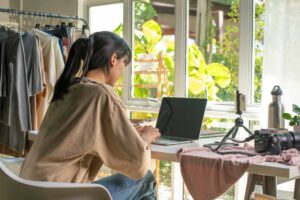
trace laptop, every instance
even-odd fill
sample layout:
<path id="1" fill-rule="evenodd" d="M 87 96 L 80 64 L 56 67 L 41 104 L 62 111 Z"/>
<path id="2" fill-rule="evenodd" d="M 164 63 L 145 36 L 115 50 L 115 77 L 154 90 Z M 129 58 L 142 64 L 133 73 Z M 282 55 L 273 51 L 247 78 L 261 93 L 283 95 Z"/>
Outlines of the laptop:
<path id="1" fill-rule="evenodd" d="M 161 104 L 156 125 L 156 126 L 160 131 L 161 135 L 159 139 L 155 141 L 155 144 L 164 145 L 173 145 L 177 144 L 188 143 L 198 140 L 207 102 L 207 99 L 191 98 L 165 97 L 164 97 Z"/>

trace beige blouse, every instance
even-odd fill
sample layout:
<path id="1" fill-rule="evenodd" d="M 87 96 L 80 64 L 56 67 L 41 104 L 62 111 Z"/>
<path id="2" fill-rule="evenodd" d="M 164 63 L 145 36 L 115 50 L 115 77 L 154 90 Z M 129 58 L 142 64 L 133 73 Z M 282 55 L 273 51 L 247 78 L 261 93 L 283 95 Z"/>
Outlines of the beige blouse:
<path id="1" fill-rule="evenodd" d="M 151 153 L 147 143 L 143 141 L 127 117 L 125 107 L 122 101 L 110 86 L 94 82 L 84 77 L 80 82 L 71 86 L 68 93 L 60 100 L 51 103 L 45 117 L 38 135 L 30 151 L 25 160 L 21 170 L 20 176 L 26 179 L 44 181 L 67 182 L 92 182 L 103 164 L 122 173 L 127 176 L 136 179 L 142 178 L 147 172 L 150 165 L 151 157 Z"/>

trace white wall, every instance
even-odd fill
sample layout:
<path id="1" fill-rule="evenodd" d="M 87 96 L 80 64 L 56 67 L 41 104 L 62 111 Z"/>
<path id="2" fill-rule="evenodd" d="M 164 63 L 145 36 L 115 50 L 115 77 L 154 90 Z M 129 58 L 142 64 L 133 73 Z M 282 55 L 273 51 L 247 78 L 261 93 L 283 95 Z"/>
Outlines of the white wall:
<path id="1" fill-rule="evenodd" d="M 78 6 L 77 0 L 20 0 L 23 1 L 22 9 L 26 11 L 40 12 L 45 13 L 49 13 L 65 15 L 72 16 L 76 16 L 77 14 L 77 4 Z M 63 19 L 63 20 L 56 18 L 44 18 L 38 17 L 40 18 L 34 18 L 34 22 L 33 23 L 29 22 L 29 24 L 34 24 L 38 23 L 42 25 L 48 24 L 52 24 L 52 25 L 56 24 L 60 24 L 62 21 L 67 23 L 72 21 L 73 22 L 71 19 L 70 21 Z M 28 22 L 28 19 L 24 21 Z"/>
<path id="2" fill-rule="evenodd" d="M 1 0 L 0 3 L 0 8 L 7 8 L 20 9 L 20 0 Z M 0 22 L 5 22 L 9 21 L 9 14 L 7 13 L 1 13 L 0 11 Z"/>
<path id="3" fill-rule="evenodd" d="M 28 10 L 38 12 L 43 12 L 60 14 L 67 15 L 77 15 L 77 0 L 23 0 L 23 10 Z"/>

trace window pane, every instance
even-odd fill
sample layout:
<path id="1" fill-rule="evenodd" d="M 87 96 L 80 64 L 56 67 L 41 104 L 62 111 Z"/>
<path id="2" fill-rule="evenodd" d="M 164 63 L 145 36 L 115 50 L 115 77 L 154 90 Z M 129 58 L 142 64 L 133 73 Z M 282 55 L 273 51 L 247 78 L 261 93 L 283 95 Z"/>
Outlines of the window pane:
<path id="1" fill-rule="evenodd" d="M 148 125 L 152 125 L 154 128 L 156 124 L 156 120 L 158 116 L 158 113 L 142 112 L 130 112 L 130 118 L 132 121 L 133 122 L 147 121 Z"/>
<path id="2" fill-rule="evenodd" d="M 174 93 L 174 48 L 175 44 L 174 40 L 175 28 L 175 1 L 155 0 L 147 0 L 143 1 L 138 1 L 134 2 L 135 21 L 134 22 L 134 57 L 132 75 L 132 80 L 131 97 L 136 98 L 160 98 L 163 96 L 172 96 Z"/>
<path id="3" fill-rule="evenodd" d="M 234 119 L 222 118 L 214 118 L 204 117 L 202 125 L 202 129 L 205 130 L 213 130 L 221 132 L 224 132 L 222 133 L 229 131 L 229 130 L 233 125 L 234 127 Z"/>
<path id="4" fill-rule="evenodd" d="M 234 101 L 235 97 L 235 91 L 238 85 L 239 44 L 239 1 L 237 0 L 208 1 L 202 0 L 190 0 L 189 11 L 189 30 L 188 53 L 188 97 L 202 97 L 207 95 L 209 100 L 218 101 Z"/>
<path id="5" fill-rule="evenodd" d="M 255 67 L 254 86 L 254 102 L 256 103 L 260 103 L 261 101 L 262 72 L 263 58 L 263 51 L 264 41 L 263 43 L 264 37 L 264 30 L 265 20 L 264 22 L 265 16 L 265 5 L 264 1 L 256 1 L 255 8 L 255 27 L 254 31 L 255 36 L 254 47 L 255 51 L 254 52 L 254 63 Z"/>
<path id="6" fill-rule="evenodd" d="M 115 4 L 103 5 L 91 7 L 90 6 L 89 11 L 90 30 L 92 34 L 93 33 L 99 31 L 113 31 L 121 24 L 123 24 L 123 3 L 119 3 Z M 112 18 L 112 14 L 113 12 L 113 16 Z"/>
<path id="7" fill-rule="evenodd" d="M 117 3 L 115 4 L 103 5 L 91 7 L 89 9 L 89 18 L 90 24 L 89 24 L 91 32 L 92 33 L 100 31 L 110 31 L 114 32 L 120 36 L 123 37 L 123 3 Z M 122 79 L 123 78 L 119 79 L 115 86 L 116 93 L 120 96 L 122 96 Z M 114 12 L 113 17 L 112 16 L 112 12 L 113 14 Z M 108 19 L 110 20 L 105 20 Z"/>

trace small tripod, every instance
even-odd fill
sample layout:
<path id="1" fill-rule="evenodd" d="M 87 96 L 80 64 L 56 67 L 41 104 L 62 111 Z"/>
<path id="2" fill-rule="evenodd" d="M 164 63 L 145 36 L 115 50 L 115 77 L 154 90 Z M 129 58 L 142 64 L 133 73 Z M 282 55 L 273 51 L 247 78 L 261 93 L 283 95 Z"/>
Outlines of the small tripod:
<path id="1" fill-rule="evenodd" d="M 224 153 L 219 151 L 219 149 L 229 143 L 226 143 L 227 140 L 230 140 L 237 143 L 243 143 L 252 140 L 254 136 L 252 132 L 246 127 L 243 124 L 243 120 L 241 116 L 242 116 L 241 101 L 242 99 L 244 102 L 245 96 L 243 95 L 237 90 L 236 93 L 236 114 L 240 115 L 239 116 L 239 117 L 235 119 L 235 124 L 222 139 L 221 142 L 213 143 L 215 144 L 206 145 L 204 145 L 208 147 L 213 151 L 221 154 L 225 154 Z M 243 140 L 236 140 L 235 138 L 238 131 L 241 126 L 245 131 L 249 133 L 250 136 Z M 215 148 L 211 147 L 217 145 L 219 145 Z M 238 144 L 232 143 L 230 143 L 236 145 Z M 233 153 L 231 152 L 225 152 L 228 153 Z M 233 135 L 232 136 L 232 137 L 229 136 Z"/>
<path id="2" fill-rule="evenodd" d="M 232 138 L 235 138 L 238 130 L 241 126 L 247 133 L 248 131 L 249 135 L 253 135 L 251 131 L 246 127 L 243 124 L 243 119 L 241 117 L 242 113 L 241 104 L 241 100 L 245 101 L 244 100 L 244 95 L 242 95 L 237 89 L 236 94 L 236 114 L 240 115 L 239 116 L 239 117 L 235 119 L 235 124 L 229 131 L 225 136 L 230 137 L 228 136 L 232 134 Z"/>

